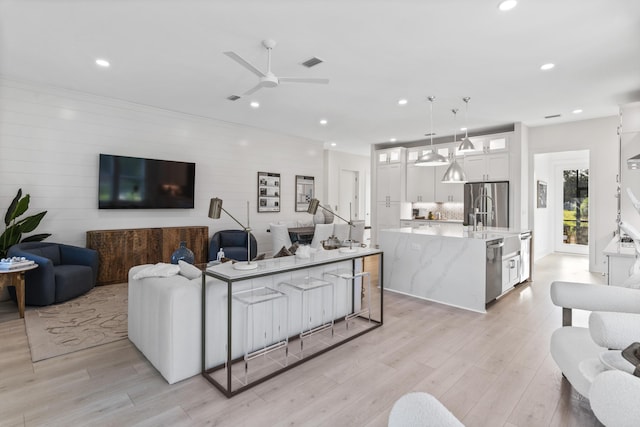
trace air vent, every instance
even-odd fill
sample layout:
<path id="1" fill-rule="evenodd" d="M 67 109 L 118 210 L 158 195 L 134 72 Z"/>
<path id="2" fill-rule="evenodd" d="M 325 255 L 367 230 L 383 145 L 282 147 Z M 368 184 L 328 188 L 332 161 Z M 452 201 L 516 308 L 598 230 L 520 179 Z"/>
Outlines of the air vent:
<path id="1" fill-rule="evenodd" d="M 308 68 L 311 68 L 323 62 L 325 62 L 319 58 L 315 57 L 313 57 L 303 62 L 302 65 Z"/>
<path id="2" fill-rule="evenodd" d="M 235 95 L 231 95 L 226 98 L 231 101 L 235 101 L 241 98 L 240 96 Z"/>
<path id="3" fill-rule="evenodd" d="M 556 118 L 561 117 L 561 114 L 554 114 L 556 115 L 551 115 L 543 117 L 546 119 Z"/>

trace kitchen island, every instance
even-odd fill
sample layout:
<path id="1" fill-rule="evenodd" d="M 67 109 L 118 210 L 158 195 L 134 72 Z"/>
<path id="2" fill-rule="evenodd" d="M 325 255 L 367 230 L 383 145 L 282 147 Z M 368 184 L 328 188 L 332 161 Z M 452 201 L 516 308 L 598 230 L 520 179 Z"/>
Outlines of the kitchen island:
<path id="1" fill-rule="evenodd" d="M 379 244 L 384 253 L 384 280 L 386 289 L 400 293 L 473 311 L 484 313 L 486 304 L 512 287 L 528 278 L 529 254 L 529 246 L 523 244 L 522 236 L 530 236 L 530 231 L 502 228 L 494 228 L 481 231 L 468 231 L 460 224 L 437 224 L 429 226 L 414 228 L 406 227 L 394 229 L 384 229 L 380 231 Z M 510 275 L 511 270 L 518 273 L 514 276 Z M 522 274 L 521 266 L 527 267 Z"/>

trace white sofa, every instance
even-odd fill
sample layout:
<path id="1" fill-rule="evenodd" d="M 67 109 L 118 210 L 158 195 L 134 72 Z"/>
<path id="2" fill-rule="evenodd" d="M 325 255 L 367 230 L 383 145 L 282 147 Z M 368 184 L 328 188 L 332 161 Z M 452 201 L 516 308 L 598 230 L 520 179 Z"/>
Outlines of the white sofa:
<path id="1" fill-rule="evenodd" d="M 132 276 L 151 265 L 140 265 L 132 268 L 129 272 L 128 303 L 128 337 L 170 384 L 201 373 L 201 277 L 190 279 L 181 275 L 169 277 L 151 277 L 135 280 Z M 209 327 L 207 328 L 209 340 L 217 341 L 226 339 L 226 306 L 221 289 L 209 286 L 207 295 Z M 208 345 L 208 358 L 210 364 L 224 360 L 224 352 L 216 351 L 213 345 Z"/>
<path id="2" fill-rule="evenodd" d="M 134 266 L 129 272 L 128 303 L 128 337 L 170 384 L 186 379 L 201 372 L 201 276 L 190 279 L 181 275 L 166 277 L 148 277 L 137 280 L 133 278 L 137 273 L 151 265 Z M 227 325 L 227 284 L 207 276 L 207 368 L 222 364 L 226 359 Z M 267 276 L 234 284 L 234 291 L 263 286 L 278 287 L 280 282 L 309 274 L 315 277 L 323 277 L 324 272 L 352 266 L 350 260 L 324 266 Z M 243 335 L 246 320 L 240 305 L 233 304 L 232 357 L 239 357 L 244 354 Z M 295 336 L 301 329 L 299 293 L 289 296 L 289 336 Z M 336 318 L 344 316 L 350 307 L 343 287 L 348 285 L 343 280 L 336 283 L 335 296 Z M 260 347 L 263 333 L 254 329 L 254 340 L 257 344 L 250 351 Z M 320 309 L 318 301 L 311 304 L 315 311 L 314 319 L 321 319 L 317 313 Z M 286 287 L 279 287 L 286 293 Z"/>

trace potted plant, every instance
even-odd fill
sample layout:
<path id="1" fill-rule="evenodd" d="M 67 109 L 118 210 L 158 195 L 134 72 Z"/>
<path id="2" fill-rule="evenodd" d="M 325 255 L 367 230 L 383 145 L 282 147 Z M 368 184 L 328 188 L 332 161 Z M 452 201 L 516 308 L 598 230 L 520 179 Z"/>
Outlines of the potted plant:
<path id="1" fill-rule="evenodd" d="M 6 213 L 4 221 L 5 225 L 5 229 L 0 238 L 0 258 L 5 258 L 10 247 L 21 242 L 35 242 L 44 240 L 52 234 L 47 233 L 32 235 L 21 240 L 23 234 L 31 232 L 36 229 L 47 212 L 45 211 L 20 219 L 19 219 L 27 210 L 29 206 L 30 196 L 28 193 L 23 198 L 21 189 L 19 189 L 17 194 L 11 203 Z"/>

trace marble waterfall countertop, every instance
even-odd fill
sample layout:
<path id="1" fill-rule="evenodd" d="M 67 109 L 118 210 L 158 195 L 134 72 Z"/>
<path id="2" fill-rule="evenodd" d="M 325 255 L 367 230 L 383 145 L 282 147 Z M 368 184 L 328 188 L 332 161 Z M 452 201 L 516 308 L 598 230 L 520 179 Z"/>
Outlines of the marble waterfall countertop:
<path id="1" fill-rule="evenodd" d="M 386 231 L 392 231 L 400 233 L 414 234 L 436 236 L 461 238 L 478 239 L 487 241 L 517 235 L 530 231 L 515 228 L 485 227 L 479 231 L 473 231 L 469 226 L 463 226 L 461 222 L 441 222 L 437 223 L 431 223 L 418 227 L 405 227 L 383 230 Z"/>
<path id="2" fill-rule="evenodd" d="M 385 289 L 444 304 L 482 313 L 486 312 L 486 287 L 487 243 L 495 240 L 510 241 L 520 246 L 520 233 L 527 230 L 499 228 L 491 228 L 473 232 L 459 224 L 438 224 L 416 228 L 408 227 L 381 230 L 379 234 L 379 244 L 384 253 L 384 277 Z M 499 263 L 503 260 L 491 260 Z"/>

